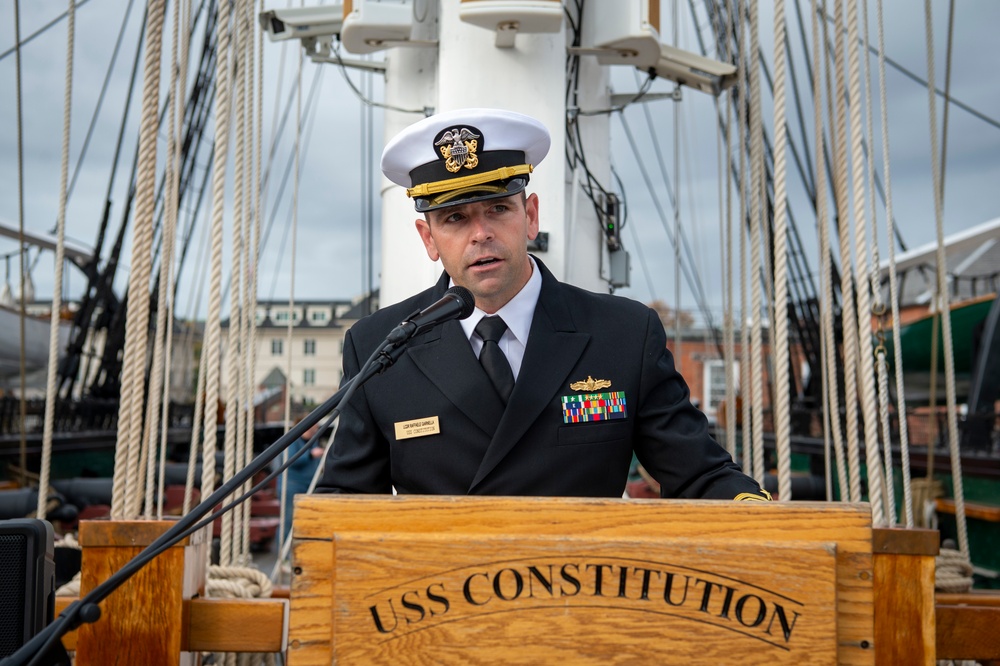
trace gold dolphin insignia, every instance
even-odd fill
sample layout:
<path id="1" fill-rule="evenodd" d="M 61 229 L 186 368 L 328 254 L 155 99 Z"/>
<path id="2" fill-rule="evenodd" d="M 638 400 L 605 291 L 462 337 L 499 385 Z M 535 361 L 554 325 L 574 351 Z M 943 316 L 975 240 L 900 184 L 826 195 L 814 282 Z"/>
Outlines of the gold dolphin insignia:
<path id="1" fill-rule="evenodd" d="M 581 391 L 592 392 L 599 389 L 608 388 L 612 385 L 611 381 L 602 379 L 594 380 L 589 374 L 587 380 L 583 381 L 574 382 L 570 384 L 570 388 L 575 391 Z"/>

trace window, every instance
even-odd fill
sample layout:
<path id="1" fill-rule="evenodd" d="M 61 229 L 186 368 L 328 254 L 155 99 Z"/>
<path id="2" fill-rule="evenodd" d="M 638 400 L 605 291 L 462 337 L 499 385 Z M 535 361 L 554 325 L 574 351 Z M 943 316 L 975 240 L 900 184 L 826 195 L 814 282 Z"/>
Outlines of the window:
<path id="1" fill-rule="evenodd" d="M 320 323 L 327 321 L 327 312 L 323 310 L 315 310 L 310 313 L 310 321 Z"/>
<path id="2" fill-rule="evenodd" d="M 287 323 L 289 320 L 289 315 L 288 311 L 279 311 L 274 313 L 274 317 L 275 322 L 280 323 Z"/>
<path id="3" fill-rule="evenodd" d="M 304 339 L 304 355 L 316 355 L 316 339 Z"/>
<path id="4" fill-rule="evenodd" d="M 704 364 L 704 404 L 701 405 L 702 409 L 708 413 L 715 413 L 721 403 L 725 401 L 726 381 L 725 362 L 719 358 L 714 360 L 706 360 Z M 735 389 L 739 387 L 739 363 L 733 363 L 733 380 Z"/>
<path id="5" fill-rule="evenodd" d="M 315 369 L 303 369 L 303 386 L 315 386 Z"/>
<path id="6" fill-rule="evenodd" d="M 283 354 L 283 340 L 279 338 L 275 338 L 271 340 L 271 351 L 272 355 L 279 356 Z"/>

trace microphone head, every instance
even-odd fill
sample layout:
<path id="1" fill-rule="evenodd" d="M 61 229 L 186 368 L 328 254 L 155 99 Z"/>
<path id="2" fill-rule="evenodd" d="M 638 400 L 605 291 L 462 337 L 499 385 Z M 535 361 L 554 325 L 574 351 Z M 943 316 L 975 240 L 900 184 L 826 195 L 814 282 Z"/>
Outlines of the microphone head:
<path id="1" fill-rule="evenodd" d="M 446 294 L 453 294 L 461 304 L 461 312 L 456 319 L 465 319 L 471 315 L 475 306 L 475 300 L 471 291 L 464 287 L 456 285 L 447 290 Z"/>

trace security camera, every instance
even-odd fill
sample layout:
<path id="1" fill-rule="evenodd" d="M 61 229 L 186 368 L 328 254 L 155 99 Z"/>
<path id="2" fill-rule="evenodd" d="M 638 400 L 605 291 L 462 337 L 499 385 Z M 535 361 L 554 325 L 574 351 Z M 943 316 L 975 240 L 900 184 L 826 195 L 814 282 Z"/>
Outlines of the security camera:
<path id="1" fill-rule="evenodd" d="M 323 6 L 279 9 L 260 12 L 259 19 L 262 28 L 273 42 L 291 39 L 305 39 L 330 36 L 341 32 L 344 11 L 342 2 Z"/>
<path id="2" fill-rule="evenodd" d="M 660 58 L 653 67 L 657 75 L 712 95 L 716 95 L 735 84 L 737 70 L 734 65 L 709 58 L 664 44 L 660 44 Z"/>

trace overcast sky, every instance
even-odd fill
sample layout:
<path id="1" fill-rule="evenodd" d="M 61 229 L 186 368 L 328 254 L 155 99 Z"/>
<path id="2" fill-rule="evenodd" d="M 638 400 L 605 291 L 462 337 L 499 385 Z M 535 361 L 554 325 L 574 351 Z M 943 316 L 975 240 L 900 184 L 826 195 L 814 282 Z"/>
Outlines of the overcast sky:
<path id="1" fill-rule="evenodd" d="M 315 84 L 315 100 L 307 112 L 297 239 L 295 290 L 296 299 L 350 299 L 362 292 L 366 271 L 360 154 L 372 145 L 376 167 L 382 139 L 381 111 L 368 112 L 346 84 L 339 68 L 306 63 L 303 74 L 304 100 Z M 78 8 L 72 115 L 71 175 L 79 158 L 121 27 L 125 25 L 122 47 L 68 207 L 67 236 L 90 247 L 96 240 L 144 4 L 127 0 L 89 0 Z M 652 144 L 658 141 L 673 179 L 673 101 L 654 101 L 647 105 L 654 129 L 650 131 L 642 105 L 631 106 L 623 116 L 642 149 L 633 155 L 619 117 L 612 117 L 613 161 L 624 182 L 631 228 L 623 236 L 632 254 L 632 286 L 619 292 L 641 300 L 674 300 L 673 251 L 638 166 L 645 163 L 671 225 L 672 215 Z M 52 231 L 57 216 L 66 48 L 65 20 L 21 48 L 22 73 L 24 218 L 28 230 Z M 718 170 L 714 110 L 710 97 L 686 89 L 680 107 L 682 122 L 682 217 L 711 306 L 720 305 Z M 935 240 L 926 89 L 890 67 L 887 77 L 894 210 L 909 248 Z M 1000 217 L 1000 129 L 953 105 L 949 118 L 944 219 L 950 233 Z M 956 2 L 951 96 L 996 122 L 1000 115 L 1000 54 L 992 46 L 1000 19 L 1000 3 L 990 0 Z M 259 298 L 288 298 L 291 272 L 290 206 L 291 180 L 279 200 L 278 183 L 286 168 L 292 137 L 290 126 L 280 139 L 267 192 L 266 226 L 273 213 L 275 221 L 262 255 Z M 15 57 L 13 51 L 0 59 L 0 117 L 3 158 L 0 162 L 0 222 L 16 227 L 19 215 Z M 886 1 L 886 54 L 923 79 L 927 75 L 923 4 L 912 0 Z M 296 59 L 296 50 L 266 41 L 265 143 L 273 139 L 274 113 L 289 101 Z M 111 235 L 119 228 L 125 188 L 138 131 L 135 107 L 126 126 L 122 162 L 112 188 Z M 192 283 L 204 284 L 196 269 L 202 233 L 196 230 L 179 293 L 178 315 L 205 309 Z M 67 9 L 65 1 L 21 2 L 21 36 L 24 40 Z M 789 191 L 799 232 L 817 271 L 815 230 L 796 175 Z M 933 2 L 937 86 L 944 88 L 948 2 Z M 48 298 L 52 292 L 52 253 L 42 253 L 32 272 L 37 298 Z M 0 29 L 0 53 L 14 46 L 14 3 L 6 2 Z M 636 76 L 624 68 L 611 76 L 616 93 L 637 90 Z M 681 48 L 698 51 L 686 6 L 683 2 Z M 352 79 L 381 101 L 381 81 L 350 72 Z M 377 181 L 372 212 L 376 234 L 373 272 L 377 286 L 379 217 Z M 793 3 L 787 3 L 796 58 L 802 55 Z M 771 56 L 771 15 L 762 15 L 762 48 Z M 70 296 L 77 296 L 84 283 L 81 273 L 69 270 L 67 280 Z M 879 174 L 882 170 L 878 106 L 874 117 Z M 15 252 L 16 243 L 0 238 L 0 253 Z M 871 40 L 875 44 L 874 0 L 869 0 Z M 685 288 L 681 307 L 694 308 L 693 298 Z M 656 81 L 652 92 L 669 91 L 668 82 Z M 125 271 L 132 257 L 127 245 L 121 256 Z M 10 267 L 10 280 L 16 292 L 16 257 Z M 764 100 L 764 113 L 770 125 L 770 100 Z M 807 108 L 807 131 L 811 140 L 811 110 Z M 202 156 L 198 175 L 209 165 Z M 879 228 L 883 257 L 885 231 Z"/>

